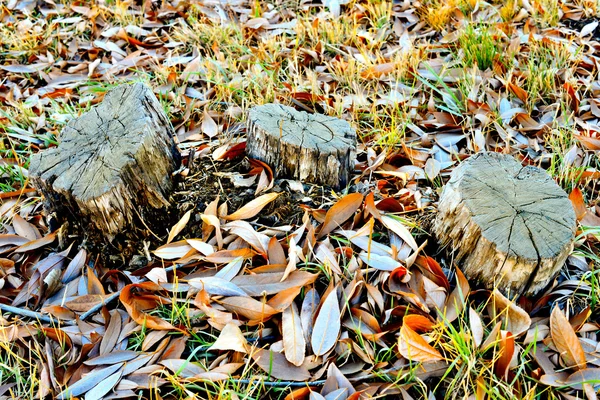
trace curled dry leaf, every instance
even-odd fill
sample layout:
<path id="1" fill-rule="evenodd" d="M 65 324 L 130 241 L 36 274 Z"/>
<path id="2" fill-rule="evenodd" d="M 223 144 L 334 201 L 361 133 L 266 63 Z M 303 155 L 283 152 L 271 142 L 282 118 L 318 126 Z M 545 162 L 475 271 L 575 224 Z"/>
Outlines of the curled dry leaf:
<path id="1" fill-rule="evenodd" d="M 510 364 L 515 350 L 515 344 L 514 337 L 511 332 L 501 331 L 500 334 L 500 338 L 498 350 L 500 355 L 496 360 L 494 364 L 494 372 L 497 377 L 508 381 L 508 373 L 510 368 Z"/>
<path id="2" fill-rule="evenodd" d="M 553 342 L 560 355 L 561 358 L 568 367 L 579 370 L 587 368 L 587 362 L 585 353 L 577 336 L 571 325 L 559 307 L 555 305 L 550 317 L 550 331 Z"/>
<path id="3" fill-rule="evenodd" d="M 491 315 L 498 318 L 504 322 L 506 330 L 510 331 L 515 337 L 517 337 L 528 330 L 531 324 L 531 319 L 526 311 L 508 299 L 500 292 L 495 288 L 492 293 L 492 301 L 488 304 L 491 308 L 490 316 Z"/>
<path id="4" fill-rule="evenodd" d="M 398 220 L 387 215 L 383 215 L 381 219 L 382 223 L 390 230 L 397 234 L 401 239 L 405 241 L 408 246 L 415 251 L 418 249 L 418 245 L 412 236 L 409 230 Z"/>
<path id="5" fill-rule="evenodd" d="M 280 193 L 269 193 L 260 196 L 246 204 L 235 212 L 228 216 L 223 217 L 224 219 L 229 220 L 240 220 L 247 219 L 251 218 L 255 216 L 268 204 L 273 201 L 278 197 Z"/>
<path id="6" fill-rule="evenodd" d="M 469 322 L 471 333 L 475 346 L 478 347 L 480 346 L 483 340 L 484 334 L 484 330 L 483 325 L 481 319 L 479 315 L 473 308 L 469 307 Z"/>
<path id="7" fill-rule="evenodd" d="M 422 337 L 408 326 L 405 324 L 401 326 L 398 342 L 398 348 L 401 355 L 411 361 L 426 362 L 439 361 L 444 359 L 442 355 L 425 341 Z"/>
<path id="8" fill-rule="evenodd" d="M 465 307 L 467 297 L 471 290 L 471 286 L 469 286 L 469 282 L 465 276 L 459 268 L 456 268 L 456 286 L 450 295 L 446 300 L 446 320 L 450 322 L 454 321 L 460 314 Z"/>
<path id="9" fill-rule="evenodd" d="M 247 341 L 240 329 L 236 324 L 232 323 L 228 323 L 223 329 L 215 342 L 208 350 L 231 350 L 246 353 Z"/>
<path id="10" fill-rule="evenodd" d="M 153 291 L 162 290 L 160 286 L 150 282 L 138 284 L 131 284 L 124 287 L 121 291 L 120 296 L 120 300 L 133 320 L 140 325 L 142 325 L 155 330 L 177 330 L 182 332 L 187 335 L 187 332 L 177 328 L 168 322 L 160 318 L 144 312 L 143 310 L 147 308 L 147 304 L 140 302 L 132 292 L 135 289 L 149 290 Z"/>

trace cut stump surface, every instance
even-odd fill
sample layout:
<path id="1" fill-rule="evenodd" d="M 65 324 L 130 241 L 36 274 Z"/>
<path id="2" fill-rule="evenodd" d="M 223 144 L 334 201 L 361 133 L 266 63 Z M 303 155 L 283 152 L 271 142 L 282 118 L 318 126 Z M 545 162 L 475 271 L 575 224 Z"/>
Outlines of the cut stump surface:
<path id="1" fill-rule="evenodd" d="M 141 83 L 130 85 L 122 85 L 108 92 L 101 103 L 80 117 L 70 121 L 60 134 L 58 146 L 38 153 L 32 157 L 30 171 L 32 183 L 45 196 L 45 206 L 48 211 L 62 213 L 75 220 L 92 223 L 110 242 L 118 233 L 129 228 L 133 221 L 147 211 L 167 206 L 172 184 L 171 174 L 180 165 L 180 154 L 173 140 L 173 129 L 159 102 L 150 89 Z"/>
<path id="2" fill-rule="evenodd" d="M 348 182 L 353 169 L 356 155 L 356 133 L 347 121 L 319 114 L 311 114 L 278 104 L 269 104 L 255 107 L 249 111 L 248 126 L 247 153 L 251 157 L 265 162 L 273 167 L 275 175 L 312 183 L 327 185 L 337 188 L 345 186 Z"/>
<path id="3" fill-rule="evenodd" d="M 496 287 L 506 293 L 532 295 L 545 287 L 557 274 L 573 247 L 575 228 L 575 213 L 566 193 L 559 187 L 545 171 L 535 167 L 523 166 L 511 156 L 494 153 L 480 153 L 469 158 L 454 170 L 448 183 L 443 189 L 438 208 L 438 214 L 434 223 L 434 232 L 443 245 L 450 244 L 458 259 L 462 261 L 462 270 L 468 278 L 479 281 L 489 288 Z"/>

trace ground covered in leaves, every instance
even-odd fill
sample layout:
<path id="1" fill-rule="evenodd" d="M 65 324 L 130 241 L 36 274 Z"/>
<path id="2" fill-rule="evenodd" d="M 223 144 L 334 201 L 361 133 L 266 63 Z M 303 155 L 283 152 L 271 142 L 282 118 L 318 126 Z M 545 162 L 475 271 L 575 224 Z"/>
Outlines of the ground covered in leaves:
<path id="1" fill-rule="evenodd" d="M 599 4 L 594 0 L 522 0 L 322 1 L 102 1 L 10 0 L 0 3 L 0 125 L 1 139 L 0 332 L 0 398 L 255 398 L 319 399 L 398 398 L 595 398 L 600 385 L 598 242 L 600 238 L 598 187 L 600 155 Z M 140 80 L 152 87 L 172 122 L 185 161 L 173 199 L 172 226 L 133 246 L 135 255 L 109 259 L 85 246 L 85 238 L 41 215 L 41 199 L 28 183 L 29 155 L 59 143 L 61 127 L 99 102 L 114 85 Z M 466 280 L 457 265 L 429 234 L 439 192 L 457 162 L 483 150 L 510 154 L 523 163 L 544 168 L 570 194 L 578 219 L 577 243 L 560 274 L 547 290 L 533 298 L 507 299 L 499 290 L 485 290 Z M 339 191 L 274 177 L 270 166 L 244 156 L 246 109 L 269 101 L 348 119 L 359 135 L 358 161 L 351 185 Z"/>

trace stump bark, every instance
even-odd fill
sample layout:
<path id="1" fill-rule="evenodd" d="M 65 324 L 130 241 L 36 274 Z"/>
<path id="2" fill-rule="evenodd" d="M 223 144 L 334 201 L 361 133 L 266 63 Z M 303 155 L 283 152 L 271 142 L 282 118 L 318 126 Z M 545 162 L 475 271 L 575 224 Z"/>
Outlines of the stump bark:
<path id="1" fill-rule="evenodd" d="M 337 188 L 345 186 L 348 182 L 353 169 L 356 156 L 356 134 L 347 121 L 319 114 L 311 114 L 278 104 L 269 104 L 255 107 L 249 111 L 248 126 L 247 152 L 250 157 L 261 160 L 274 167 L 275 176 L 296 179 L 301 181 L 331 186 Z"/>
<path id="2" fill-rule="evenodd" d="M 448 183 L 442 192 L 433 229 L 442 245 L 450 244 L 458 260 L 462 260 L 462 270 L 468 278 L 479 281 L 489 288 L 495 287 L 506 293 L 532 295 L 546 287 L 560 269 L 573 247 L 575 228 L 575 213 L 566 193 L 559 187 L 545 171 L 535 167 L 523 166 L 510 156 L 496 153 L 480 153 L 469 158 L 454 170 Z"/>
<path id="3" fill-rule="evenodd" d="M 110 241 L 119 233 L 129 229 L 133 223 L 152 211 L 168 206 L 168 198 L 173 185 L 172 174 L 180 164 L 180 155 L 173 139 L 174 131 L 159 102 L 150 89 L 141 83 L 122 85 L 108 92 L 101 103 L 80 117 L 70 121 L 60 134 L 59 145 L 36 154 L 32 157 L 29 170 L 32 184 L 45 198 L 45 207 L 48 212 L 57 212 L 85 226 L 89 224 L 96 228 Z"/>

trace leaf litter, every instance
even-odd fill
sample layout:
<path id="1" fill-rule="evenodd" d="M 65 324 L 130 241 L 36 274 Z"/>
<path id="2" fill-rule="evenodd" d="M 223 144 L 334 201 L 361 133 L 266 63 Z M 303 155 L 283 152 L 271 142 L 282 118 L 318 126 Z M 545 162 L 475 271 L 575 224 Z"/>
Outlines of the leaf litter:
<path id="1" fill-rule="evenodd" d="M 10 0 L 0 11 L 0 130 L 4 134 L 2 146 L 0 264 L 0 359 L 15 371 L 1 374 L 0 397 L 134 398 L 172 394 L 174 390 L 208 393 L 245 390 L 249 398 L 278 397 L 296 398 L 443 397 L 481 397 L 483 388 L 500 396 L 520 398 L 526 394 L 594 397 L 599 387 L 597 278 L 599 223 L 600 86 L 597 79 L 598 11 L 586 2 L 481 2 L 464 0 L 408 2 L 327 1 L 322 3 L 234 2 L 98 2 L 63 4 Z M 163 229 L 134 244 L 122 237 L 112 249 L 84 248 L 83 233 L 72 233 L 41 215 L 41 201 L 27 181 L 28 156 L 57 142 L 62 125 L 100 100 L 115 84 L 144 78 L 160 97 L 173 125 L 185 161 Z M 579 220 L 577 244 L 556 282 L 536 299 L 512 299 L 499 288 L 490 292 L 471 285 L 427 233 L 440 188 L 456 164 L 480 150 L 510 153 L 524 163 L 543 166 L 569 193 Z M 354 180 L 346 192 L 275 178 L 270 165 L 245 158 L 244 108 L 272 101 L 348 119 L 361 136 Z"/>

